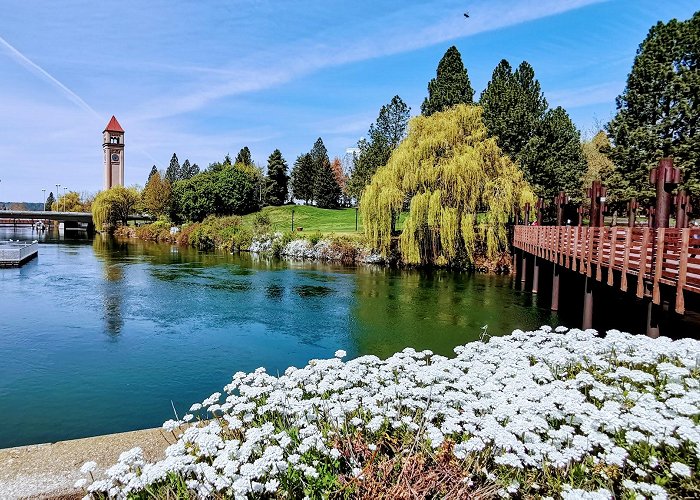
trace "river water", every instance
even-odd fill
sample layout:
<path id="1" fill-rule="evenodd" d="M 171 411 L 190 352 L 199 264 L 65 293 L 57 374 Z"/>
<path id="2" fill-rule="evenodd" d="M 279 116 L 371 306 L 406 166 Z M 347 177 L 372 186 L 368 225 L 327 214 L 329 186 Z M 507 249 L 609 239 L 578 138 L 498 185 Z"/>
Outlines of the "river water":
<path id="1" fill-rule="evenodd" d="M 259 259 L 247 254 L 206 253 L 174 246 L 97 237 L 93 240 L 68 240 L 51 233 L 40 238 L 39 257 L 17 269 L 0 269 L 0 448 L 158 426 L 176 411 L 181 416 L 190 406 L 222 388 L 236 371 L 250 371 L 263 365 L 270 373 L 282 373 L 289 365 L 304 366 L 312 358 L 331 357 L 337 349 L 347 350 L 349 358 L 369 353 L 384 357 L 408 346 L 448 355 L 456 345 L 478 339 L 485 324 L 491 335 L 563 322 L 576 326 L 580 312 L 574 308 L 554 316 L 546 307 L 539 307 L 531 295 L 513 290 L 511 277 L 447 272 L 400 271 L 369 267 L 354 268 Z M 37 234 L 0 229 L 0 239 L 34 239 Z"/>

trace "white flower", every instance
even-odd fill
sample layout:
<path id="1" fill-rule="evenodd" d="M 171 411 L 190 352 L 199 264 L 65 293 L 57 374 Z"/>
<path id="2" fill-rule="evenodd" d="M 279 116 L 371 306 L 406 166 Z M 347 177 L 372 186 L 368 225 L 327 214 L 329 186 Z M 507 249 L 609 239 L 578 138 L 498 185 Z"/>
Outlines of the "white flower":
<path id="1" fill-rule="evenodd" d="M 78 480 L 74 483 L 74 488 L 79 489 L 83 489 L 87 483 L 87 479 L 83 478 Z"/>
<path id="2" fill-rule="evenodd" d="M 681 477 L 690 477 L 692 472 L 689 466 L 685 464 L 678 462 L 673 462 L 670 466 L 670 471 L 674 474 Z"/>
<path id="3" fill-rule="evenodd" d="M 341 359 L 347 356 L 347 354 L 345 350 L 337 350 L 334 355 L 337 358 Z"/>
<path id="4" fill-rule="evenodd" d="M 89 462 L 86 462 L 81 466 L 80 471 L 83 474 L 87 474 L 96 470 L 97 466 L 96 462 L 92 461 L 87 461 Z"/>

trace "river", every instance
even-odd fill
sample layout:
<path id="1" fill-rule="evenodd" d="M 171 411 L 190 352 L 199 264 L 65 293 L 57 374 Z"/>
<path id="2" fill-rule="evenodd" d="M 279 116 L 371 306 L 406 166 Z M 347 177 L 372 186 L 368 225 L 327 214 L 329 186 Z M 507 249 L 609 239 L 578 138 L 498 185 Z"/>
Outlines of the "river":
<path id="1" fill-rule="evenodd" d="M 456 345 L 477 340 L 486 324 L 488 334 L 495 335 L 546 324 L 566 323 L 576 326 L 580 319 L 578 306 L 565 307 L 557 316 L 528 294 L 513 290 L 511 277 L 441 271 L 401 271 L 375 267 L 355 268 L 264 259 L 249 254 L 233 255 L 137 241 L 119 241 L 97 235 L 94 240 L 68 240 L 51 233 L 40 238 L 39 257 L 20 268 L 0 269 L 0 435 L 0 448 L 159 426 L 165 420 L 173 417 L 173 406 L 180 416 L 191 406 L 224 386 L 235 371 L 250 371 L 262 366 L 273 374 L 346 349 L 349 358 L 369 353 L 385 357 L 408 346 L 448 355 Z M 0 228 L 0 239 L 34 239 L 37 235 L 28 230 L 17 232 Z M 604 326 L 624 326 L 624 318 L 612 317 Z"/>

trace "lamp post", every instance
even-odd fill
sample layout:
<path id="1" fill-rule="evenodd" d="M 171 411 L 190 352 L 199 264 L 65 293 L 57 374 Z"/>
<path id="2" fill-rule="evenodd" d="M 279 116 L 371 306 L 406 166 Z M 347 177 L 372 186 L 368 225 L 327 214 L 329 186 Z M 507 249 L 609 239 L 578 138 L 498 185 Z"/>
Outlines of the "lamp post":
<path id="1" fill-rule="evenodd" d="M 60 193 L 59 188 L 60 188 L 60 184 L 56 184 L 56 196 L 59 197 L 60 197 Z M 57 205 L 57 211 L 59 210 L 58 201 L 58 197 L 56 201 Z"/>
<path id="2" fill-rule="evenodd" d="M 294 209 L 292 209 L 291 214 L 291 231 L 294 232 Z"/>
<path id="3" fill-rule="evenodd" d="M 43 203 L 43 211 L 46 211 L 46 198 L 45 194 L 46 188 L 42 189 Z"/>
<path id="4" fill-rule="evenodd" d="M 66 207 L 66 201 L 67 187 L 65 186 L 63 187 L 64 191 L 64 201 L 63 210 L 65 213 Z"/>
<path id="5" fill-rule="evenodd" d="M 356 215 L 356 222 L 355 226 L 356 226 L 355 230 L 358 231 L 358 211 L 359 207 L 355 207 Z"/>

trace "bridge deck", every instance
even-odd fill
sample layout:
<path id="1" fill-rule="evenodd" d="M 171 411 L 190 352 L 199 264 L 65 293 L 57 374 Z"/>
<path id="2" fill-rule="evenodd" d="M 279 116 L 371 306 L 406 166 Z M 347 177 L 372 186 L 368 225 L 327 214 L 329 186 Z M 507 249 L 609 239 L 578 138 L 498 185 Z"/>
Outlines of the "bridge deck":
<path id="1" fill-rule="evenodd" d="M 601 227 L 544 226 L 516 226 L 513 243 L 514 247 L 546 260 L 602 281 L 602 270 L 607 269 L 607 284 L 613 286 L 614 270 L 620 273 L 620 288 L 625 292 L 628 288 L 628 276 L 642 276 L 637 280 L 636 295 L 641 298 L 645 293 L 645 282 L 651 285 L 651 296 L 654 303 L 660 304 L 660 284 L 676 288 L 676 311 L 681 314 L 685 312 L 684 292 L 700 293 L 700 229 Z"/>

